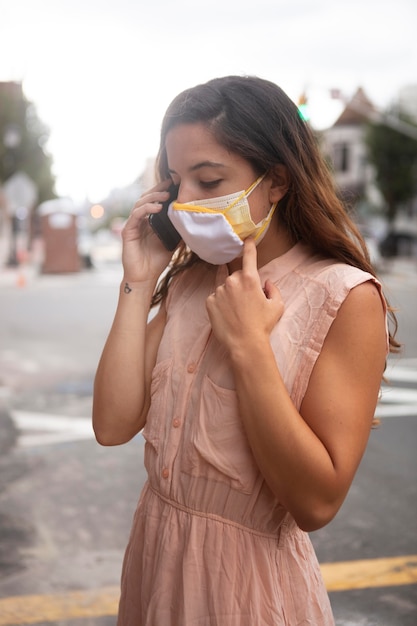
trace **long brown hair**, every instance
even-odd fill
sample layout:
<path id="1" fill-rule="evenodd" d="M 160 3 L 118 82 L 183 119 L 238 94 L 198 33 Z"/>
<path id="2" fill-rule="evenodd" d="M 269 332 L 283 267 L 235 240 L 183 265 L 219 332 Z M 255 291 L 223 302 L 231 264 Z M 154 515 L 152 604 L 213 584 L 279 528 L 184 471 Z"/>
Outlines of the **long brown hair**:
<path id="1" fill-rule="evenodd" d="M 248 160 L 259 174 L 281 164 L 287 168 L 290 181 L 288 192 L 280 202 L 276 214 L 294 241 L 306 243 L 315 253 L 341 261 L 375 275 L 363 237 L 338 196 L 328 167 L 319 149 L 317 141 L 310 127 L 301 117 L 296 106 L 280 87 L 269 81 L 255 77 L 245 76 L 231 76 L 215 79 L 182 92 L 170 104 L 163 119 L 157 165 L 158 176 L 161 180 L 169 177 L 165 140 L 168 132 L 175 126 L 185 123 L 204 123 L 222 146 Z M 166 296 L 170 282 L 175 275 L 201 260 L 182 244 L 174 258 L 168 271 L 158 286 L 152 300 L 152 305 L 159 303 Z M 390 335 L 390 347 L 393 352 L 400 346 L 394 338 L 398 325 L 393 311 L 389 308 L 393 331 Z"/>

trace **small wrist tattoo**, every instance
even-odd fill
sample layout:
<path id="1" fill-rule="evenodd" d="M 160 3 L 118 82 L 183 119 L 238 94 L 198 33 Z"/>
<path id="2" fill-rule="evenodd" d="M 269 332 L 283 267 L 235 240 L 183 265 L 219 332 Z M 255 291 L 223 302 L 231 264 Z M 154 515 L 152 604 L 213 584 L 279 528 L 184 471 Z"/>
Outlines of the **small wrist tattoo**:
<path id="1" fill-rule="evenodd" d="M 124 293 L 129 294 L 132 290 L 132 289 L 127 282 L 126 282 L 124 286 Z"/>

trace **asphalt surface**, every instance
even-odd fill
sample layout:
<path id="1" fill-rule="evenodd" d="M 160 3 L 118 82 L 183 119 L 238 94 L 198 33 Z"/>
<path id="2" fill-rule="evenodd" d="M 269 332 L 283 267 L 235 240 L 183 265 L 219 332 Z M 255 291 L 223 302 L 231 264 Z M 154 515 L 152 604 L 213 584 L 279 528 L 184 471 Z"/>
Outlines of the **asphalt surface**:
<path id="1" fill-rule="evenodd" d="M 121 270 L 114 264 L 103 264 L 95 270 L 69 276 L 40 276 L 33 267 L 2 271 L 0 279 L 0 626 L 32 623 L 61 626 L 114 626 L 121 564 L 136 503 L 145 478 L 142 460 L 144 442 L 140 435 L 124 447 L 102 448 L 93 439 L 90 421 L 93 377 L 97 361 L 113 316 Z M 366 454 L 346 502 L 332 524 L 311 535 L 321 564 L 333 565 L 351 563 L 358 572 L 371 563 L 374 574 L 363 583 L 344 567 L 340 591 L 329 591 L 338 626 L 415 626 L 417 622 L 417 464 L 415 451 L 417 440 L 417 275 L 415 263 L 399 262 L 384 277 L 392 303 L 400 307 L 399 315 L 405 349 L 401 360 L 390 362 L 392 386 L 384 391 L 382 405 L 382 426 L 372 433 Z M 383 570 L 386 559 L 389 576 L 379 584 L 374 572 Z"/>

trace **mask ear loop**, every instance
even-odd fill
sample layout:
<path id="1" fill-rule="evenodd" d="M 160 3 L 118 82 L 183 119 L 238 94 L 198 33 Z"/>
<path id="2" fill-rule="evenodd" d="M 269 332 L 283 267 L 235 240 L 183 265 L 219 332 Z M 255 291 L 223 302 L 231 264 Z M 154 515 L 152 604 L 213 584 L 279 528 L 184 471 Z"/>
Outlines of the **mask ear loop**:
<path id="1" fill-rule="evenodd" d="M 269 225 L 272 219 L 274 213 L 278 205 L 278 201 L 272 204 L 272 205 L 268 215 L 264 218 L 264 222 L 260 228 L 259 232 L 258 232 L 254 238 L 256 242 L 263 234 L 265 230 Z"/>
<path id="2" fill-rule="evenodd" d="M 278 203 L 273 203 L 267 216 L 262 220 L 258 224 L 264 221 L 259 231 L 254 238 L 255 241 L 257 241 L 271 221 L 272 217 Z M 245 194 L 248 199 L 249 196 L 263 180 L 267 174 L 266 172 L 257 178 L 252 185 L 248 189 Z M 243 193 L 240 197 L 243 197 Z"/>
<path id="3" fill-rule="evenodd" d="M 249 188 L 241 193 L 237 198 L 224 209 L 224 213 L 233 207 L 244 197 L 248 198 L 249 196 L 256 188 L 262 181 L 265 177 L 267 173 L 266 171 L 264 174 L 263 174 L 251 184 Z M 227 216 L 225 216 L 226 218 L 227 220 Z"/>
<path id="4" fill-rule="evenodd" d="M 264 174 L 263 174 L 259 177 L 255 181 L 240 197 L 240 198 L 244 196 L 245 194 L 247 198 L 251 194 L 262 181 L 265 177 L 267 173 L 266 171 Z"/>

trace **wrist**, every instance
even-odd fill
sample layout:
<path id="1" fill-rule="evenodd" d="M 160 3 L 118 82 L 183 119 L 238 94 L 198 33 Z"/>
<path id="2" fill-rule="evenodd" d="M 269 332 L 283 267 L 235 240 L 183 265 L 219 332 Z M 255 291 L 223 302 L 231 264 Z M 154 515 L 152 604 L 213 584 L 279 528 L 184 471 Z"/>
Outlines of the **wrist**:
<path id="1" fill-rule="evenodd" d="M 258 334 L 257 336 L 247 337 L 242 341 L 242 337 L 231 345 L 228 346 L 231 360 L 234 367 L 244 368 L 246 367 L 251 371 L 254 362 L 262 362 L 266 355 L 272 353 L 271 343 L 269 337 Z"/>
<path id="2" fill-rule="evenodd" d="M 126 277 L 123 277 L 120 286 L 120 290 L 121 294 L 128 295 L 139 294 L 143 297 L 151 298 L 153 294 L 156 285 L 156 281 L 138 281 L 130 280 Z"/>

